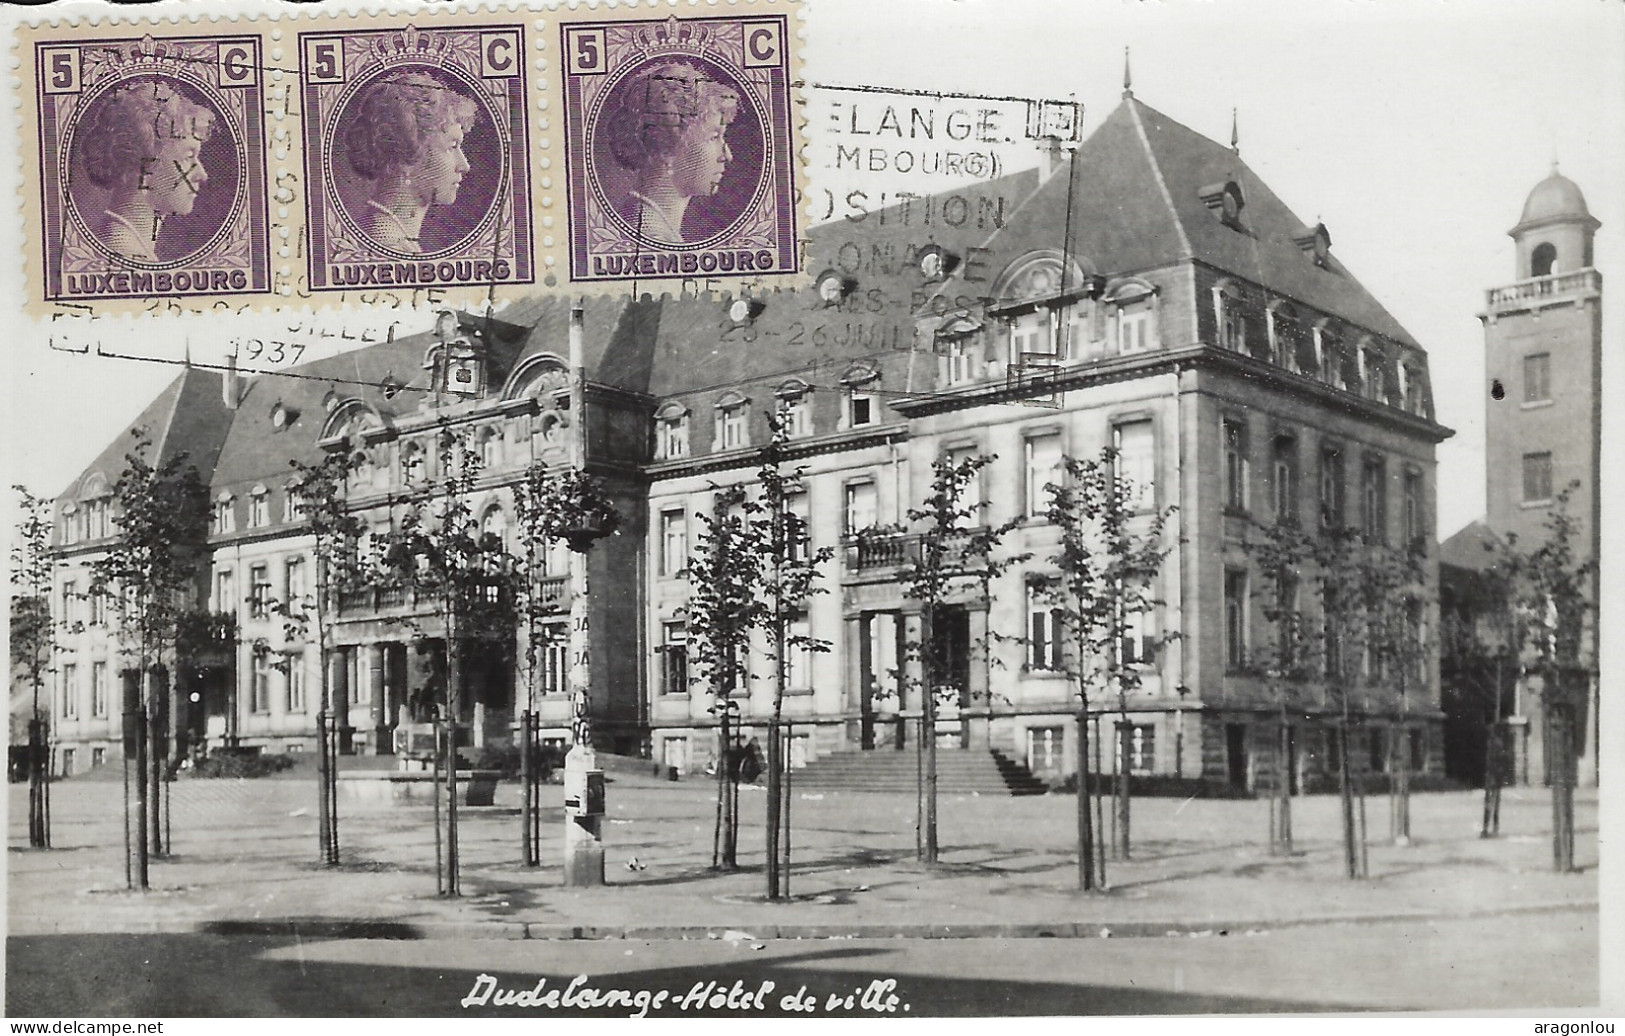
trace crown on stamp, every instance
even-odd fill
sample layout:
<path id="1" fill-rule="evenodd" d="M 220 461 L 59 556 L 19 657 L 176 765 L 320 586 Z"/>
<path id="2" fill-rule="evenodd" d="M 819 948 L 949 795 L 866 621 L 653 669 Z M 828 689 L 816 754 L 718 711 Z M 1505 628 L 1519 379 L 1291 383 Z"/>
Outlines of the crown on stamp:
<path id="1" fill-rule="evenodd" d="M 149 34 L 138 40 L 111 44 L 87 51 L 86 82 L 93 81 L 107 75 L 117 75 L 124 78 L 134 75 L 172 75 L 195 70 L 201 58 L 183 42 L 169 40 L 158 40 Z"/>
<path id="2" fill-rule="evenodd" d="M 450 40 L 442 34 L 419 31 L 415 26 L 409 25 L 399 32 L 387 34 L 374 43 L 373 50 L 376 63 L 386 66 L 409 63 L 442 63 L 448 55 Z"/>
<path id="3" fill-rule="evenodd" d="M 634 49 L 650 57 L 666 54 L 682 54 L 705 55 L 711 48 L 716 39 L 715 33 L 710 27 L 679 19 L 674 14 L 664 22 L 645 26 L 635 31 L 633 42 Z"/>

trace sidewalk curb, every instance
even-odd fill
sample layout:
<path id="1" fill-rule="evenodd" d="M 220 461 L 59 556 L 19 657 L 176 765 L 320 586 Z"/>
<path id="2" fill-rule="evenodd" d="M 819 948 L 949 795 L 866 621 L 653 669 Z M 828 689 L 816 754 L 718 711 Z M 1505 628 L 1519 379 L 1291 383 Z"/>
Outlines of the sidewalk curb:
<path id="1" fill-rule="evenodd" d="M 1139 921 L 1098 921 L 1050 923 L 880 924 L 844 924 L 604 925 L 489 920 L 408 922 L 362 918 L 312 918 L 277 920 L 151 921 L 123 926 L 96 934 L 208 934 L 232 936 L 278 936 L 308 939 L 554 941 L 700 941 L 757 942 L 792 940 L 881 940 L 1161 938 L 1249 937 L 1280 929 L 1322 926 L 1457 921 L 1531 914 L 1596 911 L 1598 900 L 1527 904 L 1453 913 L 1348 914 L 1231 922 Z"/>

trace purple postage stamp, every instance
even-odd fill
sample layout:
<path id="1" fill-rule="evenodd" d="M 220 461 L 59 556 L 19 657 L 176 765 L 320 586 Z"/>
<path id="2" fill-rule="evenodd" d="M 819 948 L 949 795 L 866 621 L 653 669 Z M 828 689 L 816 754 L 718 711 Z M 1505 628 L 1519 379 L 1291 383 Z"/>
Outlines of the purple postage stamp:
<path id="1" fill-rule="evenodd" d="M 260 40 L 258 36 L 146 37 L 36 43 L 45 295 L 57 301 L 256 293 L 269 290 Z"/>
<path id="2" fill-rule="evenodd" d="M 578 281 L 796 273 L 797 269 L 793 141 L 789 92 L 791 28 L 785 15 L 740 16 L 570 23 L 562 28 L 571 277 Z"/>
<path id="3" fill-rule="evenodd" d="M 519 23 L 471 26 L 301 33 L 300 72 L 303 92 L 310 287 L 331 290 L 397 285 L 420 287 L 525 283 L 534 281 L 526 112 L 524 29 Z"/>

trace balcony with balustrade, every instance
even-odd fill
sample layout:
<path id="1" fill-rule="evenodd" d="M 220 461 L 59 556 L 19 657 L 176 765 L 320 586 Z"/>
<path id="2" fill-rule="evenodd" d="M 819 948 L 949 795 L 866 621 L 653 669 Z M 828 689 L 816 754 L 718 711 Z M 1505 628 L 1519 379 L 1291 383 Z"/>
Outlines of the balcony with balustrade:
<path id="1" fill-rule="evenodd" d="M 1593 267 L 1523 280 L 1501 287 L 1489 289 L 1486 294 L 1486 308 L 1489 315 L 1494 316 L 1539 308 L 1550 305 L 1574 303 L 1601 296 L 1601 275 Z"/>

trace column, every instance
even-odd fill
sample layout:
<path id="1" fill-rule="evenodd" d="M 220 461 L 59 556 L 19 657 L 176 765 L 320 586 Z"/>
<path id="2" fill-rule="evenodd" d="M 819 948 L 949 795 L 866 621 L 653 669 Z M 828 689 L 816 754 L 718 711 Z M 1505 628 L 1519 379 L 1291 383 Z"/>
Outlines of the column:
<path id="1" fill-rule="evenodd" d="M 383 747 L 389 738 L 385 700 L 386 657 L 384 643 L 374 643 L 366 646 L 368 701 L 368 737 L 373 755 L 385 754 Z"/>

